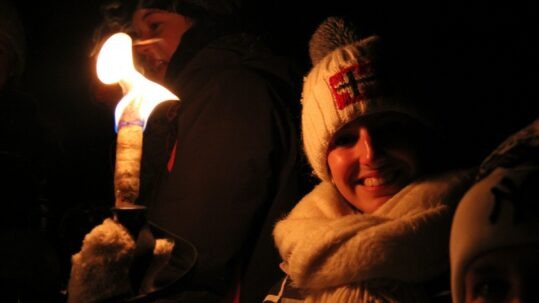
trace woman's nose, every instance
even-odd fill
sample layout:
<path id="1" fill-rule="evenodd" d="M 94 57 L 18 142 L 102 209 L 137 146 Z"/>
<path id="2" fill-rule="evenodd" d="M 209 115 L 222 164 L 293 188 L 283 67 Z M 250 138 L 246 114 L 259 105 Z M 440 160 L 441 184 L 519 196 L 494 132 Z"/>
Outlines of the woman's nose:
<path id="1" fill-rule="evenodd" d="M 135 51 L 136 52 L 140 54 L 145 54 L 149 52 L 151 48 L 153 48 L 155 44 L 159 42 L 162 39 L 157 38 L 153 38 L 149 35 L 143 34 L 144 33 L 140 34 L 138 39 L 136 39 L 133 43 L 133 47 Z"/>
<path id="2" fill-rule="evenodd" d="M 133 48 L 135 53 L 140 55 L 144 55 L 148 53 L 150 48 L 151 47 L 147 44 L 137 44 L 139 45 L 134 45 Z"/>
<path id="3" fill-rule="evenodd" d="M 378 150 L 377 152 L 372 140 L 371 133 L 368 128 L 362 127 L 359 130 L 359 139 L 357 142 L 357 146 L 359 154 L 359 160 L 361 164 L 367 164 L 371 163 L 376 159 Z"/>

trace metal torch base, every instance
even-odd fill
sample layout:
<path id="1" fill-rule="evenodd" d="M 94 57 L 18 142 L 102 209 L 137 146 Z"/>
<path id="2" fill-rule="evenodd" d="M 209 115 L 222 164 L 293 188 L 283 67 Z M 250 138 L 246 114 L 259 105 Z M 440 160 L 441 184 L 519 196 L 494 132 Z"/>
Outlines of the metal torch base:
<path id="1" fill-rule="evenodd" d="M 135 293 L 138 293 L 146 272 L 151 262 L 155 245 L 155 238 L 150 229 L 147 223 L 147 207 L 139 205 L 131 205 L 133 206 L 114 207 L 111 209 L 114 216 L 114 220 L 124 226 L 129 232 L 135 241 L 136 245 L 133 260 L 129 272 L 132 289 Z"/>

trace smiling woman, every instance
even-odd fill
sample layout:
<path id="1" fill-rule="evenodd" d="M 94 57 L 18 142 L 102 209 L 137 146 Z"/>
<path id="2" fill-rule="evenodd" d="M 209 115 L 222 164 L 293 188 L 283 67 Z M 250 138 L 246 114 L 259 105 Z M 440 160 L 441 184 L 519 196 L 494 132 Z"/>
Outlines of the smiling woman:
<path id="1" fill-rule="evenodd" d="M 321 24 L 310 41 L 310 53 L 314 66 L 304 79 L 302 99 L 302 126 L 305 151 L 314 172 L 323 181 L 301 200 L 288 216 L 277 223 L 274 230 L 274 238 L 283 260 L 281 267 L 287 275 L 273 293 L 266 298 L 266 302 L 326 302 L 430 302 L 448 297 L 449 284 L 439 283 L 447 278 L 449 224 L 455 204 L 470 180 L 468 172 L 450 172 L 443 155 L 443 149 L 435 143 L 439 136 L 419 98 L 405 93 L 409 87 L 403 87 L 395 73 L 399 66 L 389 51 L 394 48 L 381 36 L 371 36 L 363 39 L 359 38 L 353 24 L 344 19 L 332 17 Z"/>

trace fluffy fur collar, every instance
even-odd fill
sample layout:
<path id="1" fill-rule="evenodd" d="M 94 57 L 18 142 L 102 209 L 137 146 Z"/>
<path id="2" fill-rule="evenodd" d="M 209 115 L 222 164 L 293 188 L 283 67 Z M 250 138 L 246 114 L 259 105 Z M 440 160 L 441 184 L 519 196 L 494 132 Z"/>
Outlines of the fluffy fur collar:
<path id="1" fill-rule="evenodd" d="M 288 216 L 276 224 L 274 231 L 274 237 L 283 260 L 282 268 L 292 279 L 296 286 L 303 289 L 318 290 L 377 279 L 390 279 L 410 283 L 424 282 L 443 272 L 448 266 L 448 241 L 451 218 L 457 202 L 471 181 L 469 172 L 459 172 L 414 183 L 406 187 L 372 214 L 363 214 L 353 210 L 344 200 L 331 183 L 323 182 L 301 200 Z"/>

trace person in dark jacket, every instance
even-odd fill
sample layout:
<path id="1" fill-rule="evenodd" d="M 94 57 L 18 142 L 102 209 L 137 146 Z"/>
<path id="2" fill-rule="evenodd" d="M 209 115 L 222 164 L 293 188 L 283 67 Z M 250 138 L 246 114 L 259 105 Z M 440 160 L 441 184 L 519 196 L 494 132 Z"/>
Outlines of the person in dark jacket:
<path id="1" fill-rule="evenodd" d="M 165 298 L 174 302 L 260 302 L 279 275 L 278 267 L 279 259 L 271 237 L 274 222 L 292 208 L 299 194 L 298 182 L 299 144 L 293 107 L 300 91 L 296 85 L 301 79 L 288 60 L 272 54 L 259 37 L 242 32 L 223 14 L 227 9 L 219 6 L 220 2 L 169 0 L 165 1 L 138 1 L 135 5 L 114 6 L 116 12 L 126 13 L 132 24 L 126 29 L 134 38 L 136 60 L 148 78 L 161 83 L 179 97 L 180 102 L 166 102 L 159 105 L 151 114 L 145 131 L 141 172 L 141 190 L 138 203 L 148 206 L 148 219 L 155 227 L 190 241 L 197 250 L 198 260 L 188 279 L 184 279 L 176 288 L 171 286 Z M 182 259 L 180 252 L 171 257 Z"/>

